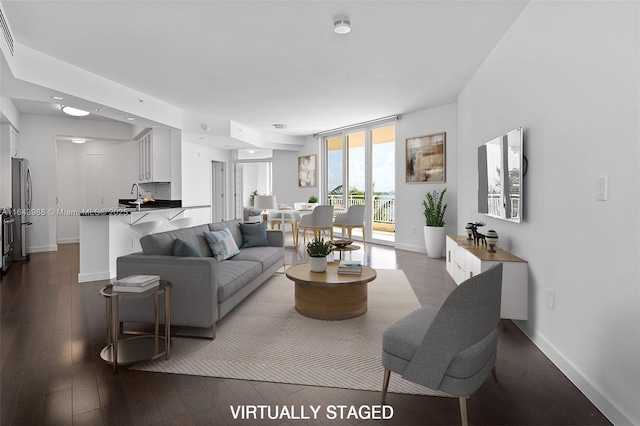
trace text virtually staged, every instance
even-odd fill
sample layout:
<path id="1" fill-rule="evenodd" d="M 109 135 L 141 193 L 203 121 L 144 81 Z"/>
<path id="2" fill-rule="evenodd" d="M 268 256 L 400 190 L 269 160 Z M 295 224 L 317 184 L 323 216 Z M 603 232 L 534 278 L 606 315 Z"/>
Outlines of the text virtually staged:
<path id="1" fill-rule="evenodd" d="M 362 405 L 358 406 L 350 405 L 329 405 L 325 406 L 319 405 L 244 405 L 230 405 L 230 410 L 232 415 L 235 420 L 314 420 L 323 419 L 334 420 L 339 419 L 343 420 L 347 419 L 370 420 L 385 420 L 390 419 L 394 416 L 394 411 L 392 407 L 388 405 Z"/>

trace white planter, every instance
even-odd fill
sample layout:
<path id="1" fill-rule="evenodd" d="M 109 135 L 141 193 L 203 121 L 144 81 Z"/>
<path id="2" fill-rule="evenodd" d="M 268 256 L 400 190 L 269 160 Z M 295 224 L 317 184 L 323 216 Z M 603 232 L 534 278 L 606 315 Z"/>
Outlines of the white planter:
<path id="1" fill-rule="evenodd" d="M 326 256 L 324 257 L 309 257 L 309 261 L 310 271 L 313 272 L 325 272 L 327 268 L 327 258 Z"/>
<path id="2" fill-rule="evenodd" d="M 428 256 L 432 258 L 440 258 L 443 256 L 445 244 L 445 228 L 443 227 L 424 226 L 424 236 L 427 253 Z"/>

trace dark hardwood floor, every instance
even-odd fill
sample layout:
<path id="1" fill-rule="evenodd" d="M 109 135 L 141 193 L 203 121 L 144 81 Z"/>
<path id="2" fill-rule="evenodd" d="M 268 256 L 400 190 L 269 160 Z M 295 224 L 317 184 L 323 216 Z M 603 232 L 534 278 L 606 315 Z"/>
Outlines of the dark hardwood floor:
<path id="1" fill-rule="evenodd" d="M 131 371 L 121 366 L 117 374 L 99 358 L 99 352 L 105 343 L 105 304 L 98 292 L 105 282 L 77 284 L 79 257 L 77 244 L 59 245 L 59 252 L 32 254 L 29 262 L 13 265 L 1 281 L 0 290 L 1 339 L 0 344 L 1 369 L 0 424 L 102 424 L 107 425 L 272 424 L 276 425 L 319 424 L 301 420 L 254 422 L 233 419 L 229 406 L 262 404 L 297 406 L 340 404 L 357 406 L 379 404 L 380 393 L 293 385 Z M 470 424 L 513 425 L 573 425 L 610 424 L 585 396 L 545 357 L 511 321 L 506 321 L 500 336 L 496 366 L 499 383 L 490 377 L 468 402 Z M 354 252 L 353 256 L 376 268 L 403 269 L 423 305 L 440 306 L 455 285 L 445 272 L 444 260 L 431 260 L 426 255 L 369 244 L 369 250 Z M 388 421 L 358 420 L 323 420 L 327 424 L 375 425 L 380 424 L 407 425 L 460 424 L 458 399 L 389 394 L 388 401 L 394 408 L 394 417 Z M 287 263 L 303 260 L 288 248 Z"/>

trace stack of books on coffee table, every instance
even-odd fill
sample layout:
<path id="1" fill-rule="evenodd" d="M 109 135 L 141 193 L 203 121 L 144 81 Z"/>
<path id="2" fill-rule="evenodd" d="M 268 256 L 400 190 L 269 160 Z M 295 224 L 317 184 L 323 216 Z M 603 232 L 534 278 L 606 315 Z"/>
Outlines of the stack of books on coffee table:
<path id="1" fill-rule="evenodd" d="M 340 261 L 338 268 L 338 274 L 362 274 L 362 266 L 360 261 Z"/>
<path id="2" fill-rule="evenodd" d="M 160 276 L 154 275 L 132 275 L 116 281 L 113 284 L 112 290 L 119 292 L 129 292 L 140 293 L 159 286 Z"/>

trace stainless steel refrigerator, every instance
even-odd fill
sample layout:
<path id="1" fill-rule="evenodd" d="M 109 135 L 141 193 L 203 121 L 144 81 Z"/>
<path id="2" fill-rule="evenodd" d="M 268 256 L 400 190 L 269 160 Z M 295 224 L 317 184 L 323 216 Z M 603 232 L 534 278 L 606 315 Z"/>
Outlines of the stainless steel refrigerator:
<path id="1" fill-rule="evenodd" d="M 13 234 L 14 240 L 14 246 L 12 251 L 11 260 L 16 261 L 24 261 L 28 259 L 28 254 L 26 248 L 26 237 L 28 227 L 32 224 L 29 220 L 32 214 L 32 184 L 31 173 L 28 160 L 21 158 L 12 158 L 12 203 L 14 218 L 14 230 Z"/>

